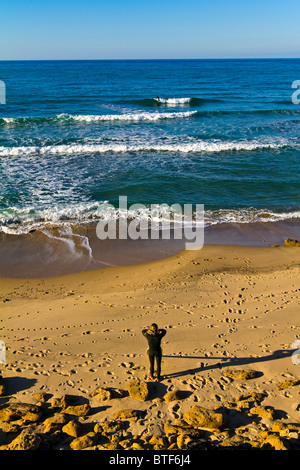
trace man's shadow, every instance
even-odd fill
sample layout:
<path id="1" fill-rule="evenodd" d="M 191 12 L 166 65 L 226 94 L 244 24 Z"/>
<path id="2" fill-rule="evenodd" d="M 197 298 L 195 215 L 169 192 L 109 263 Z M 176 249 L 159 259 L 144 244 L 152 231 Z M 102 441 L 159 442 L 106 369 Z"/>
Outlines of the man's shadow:
<path id="1" fill-rule="evenodd" d="M 185 356 L 163 355 L 163 358 L 182 359 L 192 359 L 213 360 L 217 359 L 218 360 L 215 364 L 197 367 L 198 368 L 192 368 L 169 374 L 165 374 L 165 377 L 170 378 L 174 378 L 205 371 L 209 370 L 218 369 L 225 367 L 246 365 L 263 362 L 281 359 L 292 356 L 292 355 L 295 350 L 276 350 L 271 354 L 266 356 L 256 357 L 227 358 L 223 356 L 218 357 L 210 356 L 212 357 L 198 356 Z"/>

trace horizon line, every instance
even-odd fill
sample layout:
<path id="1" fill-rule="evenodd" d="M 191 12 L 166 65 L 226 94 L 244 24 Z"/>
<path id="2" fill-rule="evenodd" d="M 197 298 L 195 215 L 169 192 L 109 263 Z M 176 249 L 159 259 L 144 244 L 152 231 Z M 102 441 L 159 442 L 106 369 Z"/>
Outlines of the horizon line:
<path id="1" fill-rule="evenodd" d="M 188 60 L 192 61 L 203 60 L 261 60 L 300 60 L 300 57 L 219 57 L 215 58 L 103 58 L 99 59 L 93 58 L 74 58 L 54 59 L 56 58 L 48 59 L 0 59 L 0 62 L 15 62 L 40 61 L 168 61 L 181 61 Z"/>

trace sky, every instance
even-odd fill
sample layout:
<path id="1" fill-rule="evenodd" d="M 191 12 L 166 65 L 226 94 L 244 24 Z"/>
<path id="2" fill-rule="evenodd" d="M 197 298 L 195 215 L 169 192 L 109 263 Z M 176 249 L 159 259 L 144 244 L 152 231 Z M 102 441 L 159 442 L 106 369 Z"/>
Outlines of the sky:
<path id="1" fill-rule="evenodd" d="M 300 0 L 122 0 L 10 0 L 1 2 L 0 13 L 0 60 L 95 59 L 152 59 L 263 58 L 300 58 Z"/>

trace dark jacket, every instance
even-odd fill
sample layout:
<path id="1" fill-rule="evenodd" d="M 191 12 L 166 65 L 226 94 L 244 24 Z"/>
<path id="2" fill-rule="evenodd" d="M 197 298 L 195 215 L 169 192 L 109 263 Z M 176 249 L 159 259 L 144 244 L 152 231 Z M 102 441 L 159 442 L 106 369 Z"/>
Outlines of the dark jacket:
<path id="1" fill-rule="evenodd" d="M 165 335 L 167 330 L 163 329 L 159 329 L 156 334 L 152 334 L 148 333 L 148 329 L 144 329 L 143 328 L 142 333 L 146 338 L 148 342 L 149 348 L 149 352 L 155 353 L 153 352 L 161 353 L 161 340 Z"/>

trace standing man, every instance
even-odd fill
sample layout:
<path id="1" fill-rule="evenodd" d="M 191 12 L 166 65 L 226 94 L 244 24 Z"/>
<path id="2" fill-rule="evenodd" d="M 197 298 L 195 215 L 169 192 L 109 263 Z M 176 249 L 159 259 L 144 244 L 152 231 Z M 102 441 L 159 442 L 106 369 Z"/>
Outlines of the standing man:
<path id="1" fill-rule="evenodd" d="M 150 374 L 149 378 L 154 381 L 154 363 L 156 359 L 157 371 L 157 377 L 156 381 L 161 381 L 161 361 L 162 357 L 161 340 L 166 334 L 166 329 L 158 329 L 157 324 L 153 323 L 149 329 L 142 329 L 142 333 L 146 338 L 148 342 L 149 347 L 147 351 L 150 363 Z"/>

